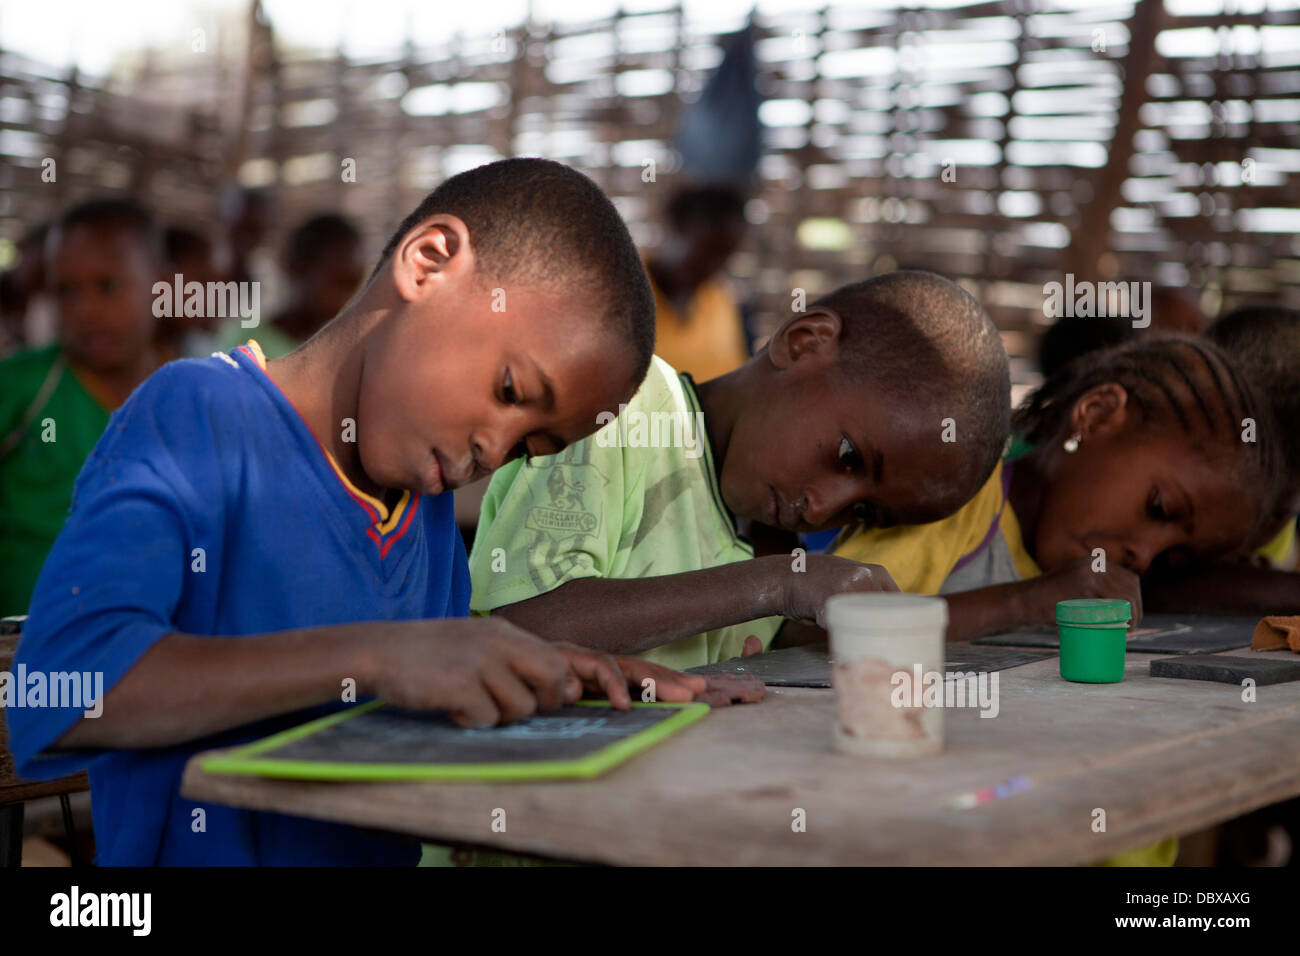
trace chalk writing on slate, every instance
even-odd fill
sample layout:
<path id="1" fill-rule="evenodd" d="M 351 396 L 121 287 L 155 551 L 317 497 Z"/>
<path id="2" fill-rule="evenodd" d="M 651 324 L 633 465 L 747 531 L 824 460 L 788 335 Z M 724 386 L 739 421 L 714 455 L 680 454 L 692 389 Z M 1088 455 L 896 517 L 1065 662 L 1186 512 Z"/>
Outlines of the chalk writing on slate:
<path id="1" fill-rule="evenodd" d="M 617 741 L 648 729 L 678 713 L 674 708 L 634 708 L 628 711 L 571 706 L 502 727 L 463 730 L 442 712 L 422 712 L 386 707 L 351 718 L 261 754 L 266 758 L 277 760 L 389 764 L 449 764 L 510 763 L 578 759 L 594 753 Z"/>

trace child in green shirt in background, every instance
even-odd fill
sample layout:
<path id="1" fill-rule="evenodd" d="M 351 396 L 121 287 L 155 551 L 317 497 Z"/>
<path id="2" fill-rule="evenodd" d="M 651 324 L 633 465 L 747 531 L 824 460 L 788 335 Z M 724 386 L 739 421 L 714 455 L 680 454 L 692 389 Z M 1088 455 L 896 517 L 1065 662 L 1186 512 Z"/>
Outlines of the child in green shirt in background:
<path id="1" fill-rule="evenodd" d="M 147 209 L 127 198 L 87 201 L 69 210 L 53 228 L 48 244 L 50 285 L 59 309 L 60 333 L 56 344 L 17 353 L 0 362 L 0 615 L 25 614 L 40 569 L 67 516 L 74 480 L 107 424 L 109 416 L 158 365 L 151 342 L 154 326 L 151 291 L 159 269 L 160 236 Z"/>

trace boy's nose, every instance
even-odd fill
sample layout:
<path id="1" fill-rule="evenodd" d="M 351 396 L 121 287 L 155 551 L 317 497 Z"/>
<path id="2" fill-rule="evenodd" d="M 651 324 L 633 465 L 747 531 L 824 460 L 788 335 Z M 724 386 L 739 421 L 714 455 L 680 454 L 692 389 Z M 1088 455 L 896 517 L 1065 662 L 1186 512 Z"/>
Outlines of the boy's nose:
<path id="1" fill-rule="evenodd" d="M 511 454 L 517 444 L 512 444 L 507 436 L 481 435 L 471 441 L 472 464 L 476 473 L 486 474 L 499 468 L 516 455 Z"/>
<path id="2" fill-rule="evenodd" d="M 1124 551 L 1123 565 L 1136 574 L 1140 576 L 1145 574 L 1158 552 L 1154 547 L 1144 543 L 1130 543 L 1125 546 Z"/>
<path id="3" fill-rule="evenodd" d="M 834 485 L 824 489 L 818 488 L 799 499 L 795 504 L 796 515 L 810 527 L 824 527 L 833 523 L 838 518 L 848 521 L 855 505 L 864 498 L 866 491 L 864 484 L 856 480 L 843 477 Z"/>

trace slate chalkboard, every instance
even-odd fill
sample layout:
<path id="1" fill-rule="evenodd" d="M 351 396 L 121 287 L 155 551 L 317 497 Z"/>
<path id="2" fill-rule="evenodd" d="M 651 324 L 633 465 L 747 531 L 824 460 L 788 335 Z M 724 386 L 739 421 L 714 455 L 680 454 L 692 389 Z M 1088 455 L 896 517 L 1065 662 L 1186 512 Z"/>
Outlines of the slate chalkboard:
<path id="1" fill-rule="evenodd" d="M 1188 614 L 1148 614 L 1143 617 L 1139 631 L 1129 636 L 1127 652 L 1170 654 L 1207 654 L 1249 646 L 1259 618 L 1251 617 L 1224 617 Z M 973 644 L 1059 649 L 1059 634 L 1056 630 L 1035 629 L 988 636 L 975 640 Z"/>
<path id="2" fill-rule="evenodd" d="M 1260 686 L 1300 680 L 1300 661 L 1295 654 L 1279 654 L 1275 657 L 1214 655 L 1210 656 L 1161 658 L 1150 661 L 1149 672 L 1151 677 L 1199 680 L 1239 684 L 1248 677 Z"/>
<path id="3" fill-rule="evenodd" d="M 502 727 L 470 730 L 460 728 L 445 713 L 402 710 L 374 702 L 332 715 L 205 760 L 205 772 L 328 780 L 531 780 L 593 777 L 709 713 L 707 704 L 634 704 L 629 711 L 617 711 L 604 702 L 592 701 L 558 709 Z"/>
<path id="4" fill-rule="evenodd" d="M 770 686 L 827 688 L 832 687 L 827 643 L 782 649 L 764 654 L 706 665 L 692 669 L 690 673 L 711 674 L 747 674 L 757 677 Z M 996 647 L 976 647 L 966 643 L 954 643 L 945 646 L 945 670 L 949 672 L 966 671 L 996 671 L 1056 656 L 1054 652 Z"/>

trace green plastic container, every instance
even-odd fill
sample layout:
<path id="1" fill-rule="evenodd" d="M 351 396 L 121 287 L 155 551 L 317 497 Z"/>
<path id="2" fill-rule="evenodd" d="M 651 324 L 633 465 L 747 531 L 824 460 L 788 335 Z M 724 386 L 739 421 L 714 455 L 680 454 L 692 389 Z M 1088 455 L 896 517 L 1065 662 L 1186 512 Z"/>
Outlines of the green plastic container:
<path id="1" fill-rule="evenodd" d="M 1075 682 L 1096 683 L 1121 682 L 1124 676 L 1127 630 L 1132 615 L 1129 601 L 1114 599 L 1079 599 L 1058 602 L 1056 614 L 1060 637 L 1060 673 L 1063 679 Z"/>

